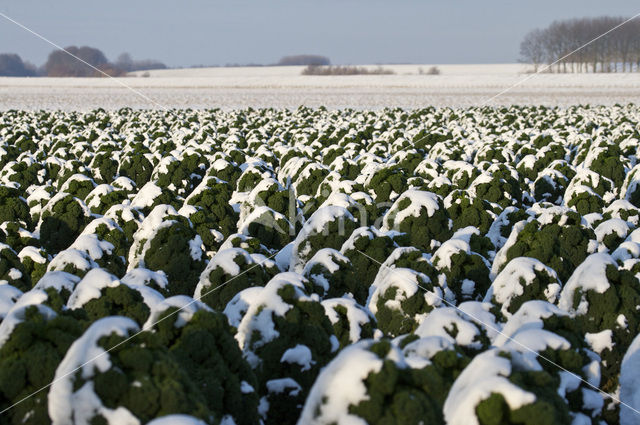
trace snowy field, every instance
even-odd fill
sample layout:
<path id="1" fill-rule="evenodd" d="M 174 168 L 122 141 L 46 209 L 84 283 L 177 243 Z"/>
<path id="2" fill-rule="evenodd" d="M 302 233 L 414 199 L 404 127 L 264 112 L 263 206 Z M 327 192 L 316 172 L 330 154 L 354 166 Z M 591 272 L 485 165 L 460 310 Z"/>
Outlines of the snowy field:
<path id="1" fill-rule="evenodd" d="M 419 108 L 427 106 L 481 106 L 502 91 L 517 84 L 529 76 L 530 67 L 522 64 L 502 64 L 498 65 L 438 65 L 442 75 L 420 75 L 420 69 L 426 72 L 432 65 L 390 65 L 383 68 L 394 70 L 394 75 L 326 76 L 301 76 L 302 67 L 209 68 L 151 71 L 146 79 L 140 71 L 131 77 L 119 79 L 0 78 L 0 110 L 13 109 L 45 109 L 88 110 L 96 108 L 117 109 L 126 106 L 137 108 L 221 108 L 226 110 L 250 107 L 296 108 L 301 105 L 313 107 L 324 106 L 331 108 L 380 109 L 386 107 Z M 539 104 L 553 106 L 567 106 L 577 104 L 591 104 L 606 105 L 634 103 L 640 101 L 640 74 L 545 74 L 535 76 L 492 101 L 492 105 L 527 104 Z"/>

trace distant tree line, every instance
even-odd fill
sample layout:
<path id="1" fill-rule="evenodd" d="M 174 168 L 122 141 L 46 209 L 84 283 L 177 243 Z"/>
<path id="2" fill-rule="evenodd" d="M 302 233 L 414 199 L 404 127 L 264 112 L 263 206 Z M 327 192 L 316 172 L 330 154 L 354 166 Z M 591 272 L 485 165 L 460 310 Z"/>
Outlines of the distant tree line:
<path id="1" fill-rule="evenodd" d="M 23 61 L 19 55 L 12 53 L 0 54 L 0 76 L 25 77 L 39 76 L 58 77 L 101 77 L 106 74 L 110 76 L 120 76 L 130 72 L 157 69 L 166 69 L 167 67 L 164 63 L 154 60 L 134 60 L 129 53 L 123 53 L 113 62 L 109 61 L 101 50 L 87 46 L 70 46 L 62 50 L 55 50 L 50 53 L 45 64 L 39 67 Z M 225 66 L 304 66 L 321 67 L 328 66 L 332 63 L 329 58 L 324 56 L 307 54 L 283 56 L 277 63 L 268 65 L 258 64 L 229 64 Z M 331 67 L 330 71 L 324 70 L 316 72 L 337 74 L 372 73 L 364 69 L 360 71 L 349 68 L 339 68 Z M 205 67 L 205 65 L 198 65 L 191 68 Z"/>
<path id="2" fill-rule="evenodd" d="M 585 45 L 628 19 L 623 17 L 606 17 L 587 18 L 556 21 L 544 29 L 536 29 L 528 33 L 521 43 L 520 50 L 523 62 L 533 64 L 535 73 L 543 66 L 559 62 L 546 70 L 550 72 L 611 72 L 640 71 L 640 20 L 633 20 L 587 45 Z M 566 58 L 562 58 L 583 46 L 584 47 Z"/>
<path id="3" fill-rule="evenodd" d="M 120 76 L 133 71 L 156 69 L 163 69 L 167 66 L 161 62 L 150 60 L 135 60 L 127 53 L 121 54 L 115 62 L 110 62 L 101 50 L 92 47 L 84 46 L 80 47 L 70 46 L 62 50 L 55 50 L 50 53 L 45 64 L 39 68 L 27 62 L 23 62 L 18 54 L 0 54 L 0 76 L 25 77 L 37 76 L 60 77 L 101 77 L 105 75 L 114 76 Z"/>
<path id="4" fill-rule="evenodd" d="M 302 55 L 283 56 L 276 65 L 283 66 L 327 66 L 331 64 L 330 58 L 323 56 L 316 55 L 300 54 Z"/>
<path id="5" fill-rule="evenodd" d="M 38 71 L 35 65 L 25 62 L 16 54 L 0 54 L 0 76 L 10 76 L 14 77 L 27 76 L 36 76 Z"/>
<path id="6" fill-rule="evenodd" d="M 302 70 L 302 75 L 336 76 L 337 75 L 389 75 L 394 74 L 393 70 L 383 68 L 379 65 L 377 68 L 371 69 L 365 67 L 351 66 L 327 66 L 309 65 Z"/>

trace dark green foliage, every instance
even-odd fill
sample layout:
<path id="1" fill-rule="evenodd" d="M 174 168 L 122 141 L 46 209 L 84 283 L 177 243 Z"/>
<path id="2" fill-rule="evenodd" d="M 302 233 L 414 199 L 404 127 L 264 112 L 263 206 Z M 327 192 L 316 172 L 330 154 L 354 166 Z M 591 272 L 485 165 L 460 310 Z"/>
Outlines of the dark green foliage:
<path id="1" fill-rule="evenodd" d="M 410 245 L 419 249 L 431 251 L 433 247 L 433 242 L 443 242 L 447 240 L 451 237 L 451 221 L 446 209 L 445 209 L 441 198 L 437 196 L 437 208 L 429 216 L 429 211 L 425 205 L 418 205 L 419 213 L 417 216 L 411 215 L 407 216 L 399 223 L 396 217 L 397 214 L 408 208 L 415 208 L 411 195 L 407 196 L 403 195 L 391 208 L 385 217 L 385 226 L 389 229 L 395 230 L 408 235 Z M 418 191 L 404 192 L 406 193 L 417 193 Z"/>
<path id="2" fill-rule="evenodd" d="M 153 164 L 141 153 L 133 153 L 128 156 L 122 157 L 118 173 L 121 175 L 129 178 L 135 182 L 136 186 L 140 188 L 150 181 L 153 170 Z"/>
<path id="3" fill-rule="evenodd" d="M 103 215 L 110 208 L 115 205 L 121 204 L 124 201 L 128 199 L 129 194 L 124 190 L 117 190 L 117 189 L 104 194 L 99 197 L 99 204 L 90 208 L 92 213 Z M 88 199 L 86 203 L 89 203 Z"/>
<path id="4" fill-rule="evenodd" d="M 460 190 L 464 190 L 468 188 L 472 183 L 475 178 L 481 173 L 477 168 L 474 167 L 470 169 L 466 168 L 458 169 L 449 169 L 446 171 L 446 175 L 451 181 L 456 188 Z"/>
<path id="5" fill-rule="evenodd" d="M 640 222 L 640 210 L 631 204 L 625 201 L 621 201 L 612 204 L 603 210 L 603 222 L 612 218 L 617 218 L 630 223 L 636 223 Z"/>
<path id="6" fill-rule="evenodd" d="M 295 182 L 296 194 L 298 196 L 306 195 L 313 196 L 317 191 L 319 185 L 329 173 L 328 169 L 315 163 L 312 163 L 308 165 L 300 172 L 298 177 Z"/>
<path id="7" fill-rule="evenodd" d="M 454 188 L 454 186 L 449 179 L 445 178 L 438 178 L 431 181 L 427 183 L 422 184 L 418 184 L 419 178 L 414 178 L 410 180 L 412 187 L 418 188 L 422 190 L 427 190 L 437 194 L 442 197 L 448 196 Z"/>
<path id="8" fill-rule="evenodd" d="M 442 399 L 444 380 L 432 366 L 419 370 L 408 368 L 404 369 L 399 367 L 391 360 L 385 360 L 381 370 L 376 373 L 370 373 L 365 382 L 369 399 L 361 402 L 356 406 L 349 406 L 349 412 L 362 418 L 369 424 L 427 424 L 444 423 L 441 406 L 445 403 Z"/>
<path id="9" fill-rule="evenodd" d="M 264 164 L 255 164 L 251 166 L 246 168 L 238 179 L 236 189 L 240 192 L 246 192 L 250 191 L 256 187 L 265 177 L 272 177 L 272 171 Z"/>
<path id="10" fill-rule="evenodd" d="M 227 238 L 224 243 L 225 249 L 230 248 L 242 248 L 250 254 L 261 254 L 267 257 L 273 254 L 263 245 L 262 246 L 261 241 L 256 238 L 236 233 Z"/>
<path id="11" fill-rule="evenodd" d="M 359 332 L 359 340 L 373 338 L 376 327 L 375 317 L 371 317 L 369 312 L 363 307 L 356 303 L 351 304 L 349 299 L 342 298 L 338 299 L 332 299 L 326 300 L 332 303 L 325 306 L 325 309 L 332 309 L 339 319 L 333 322 L 333 327 L 334 333 L 340 344 L 340 350 L 355 342 L 350 334 L 352 326 L 358 326 Z M 369 315 L 370 319 L 363 324 L 353 323 L 350 320 L 349 309 L 360 309 L 363 314 Z"/>
<path id="12" fill-rule="evenodd" d="M 454 348 L 440 351 L 431 355 L 430 364 L 419 368 L 404 364 L 398 357 L 407 356 L 414 338 L 405 338 L 398 348 L 394 347 L 395 342 L 384 339 L 362 345 L 360 349 L 369 351 L 379 358 L 381 363 L 379 371 L 371 371 L 362 383 L 366 389 L 366 399 L 355 405 L 348 405 L 348 413 L 358 417 L 370 424 L 415 424 L 444 423 L 442 408 L 453 381 L 470 360 Z M 348 377 L 346 381 L 353 386 L 353 377 Z M 316 407 L 316 415 L 320 414 L 322 405 Z M 408 344 L 403 353 L 400 348 Z M 324 399 L 332 396 L 329 392 Z M 349 370 L 343 371 L 348 374 Z"/>
<path id="13" fill-rule="evenodd" d="M 303 274 L 310 282 L 312 287 L 311 291 L 318 294 L 322 298 L 339 298 L 349 293 L 353 294 L 357 292 L 361 287 L 358 277 L 354 272 L 354 267 L 347 257 L 344 256 L 337 251 L 329 248 L 318 251 L 317 255 L 322 255 L 322 261 L 314 261 L 315 257 L 309 260 L 305 266 Z M 366 301 L 366 294 L 363 299 Z M 334 267 L 338 266 L 337 271 Z"/>
<path id="14" fill-rule="evenodd" d="M 337 172 L 341 177 L 342 180 L 353 180 L 357 178 L 361 171 L 362 167 L 355 161 L 350 159 L 344 158 L 340 158 L 335 161 L 327 163 L 325 156 L 324 164 L 329 166 L 332 170 Z"/>
<path id="15" fill-rule="evenodd" d="M 111 349 L 108 356 L 112 366 L 105 372 L 97 371 L 93 378 L 94 390 L 105 406 L 112 409 L 122 405 L 143 422 L 165 415 L 182 413 L 191 415 L 212 423 L 213 412 L 208 408 L 206 398 L 178 361 L 163 344 L 159 336 L 150 332 L 143 332 L 123 345 L 124 338 L 115 334 L 101 338 L 98 344 L 105 349 Z"/>
<path id="16" fill-rule="evenodd" d="M 6 186 L 0 186 L 0 223 L 11 221 L 21 221 L 25 223 L 28 230 L 33 230 L 30 212 L 29 208 L 24 199 L 20 197 L 20 191 L 16 189 Z"/>
<path id="17" fill-rule="evenodd" d="M 101 318 L 116 315 L 129 317 L 142 326 L 150 315 L 150 308 L 145 304 L 141 294 L 137 291 L 123 284 L 112 287 L 102 288 L 100 297 L 92 299 L 82 306 L 83 309 L 86 313 L 89 320 L 93 322 Z"/>
<path id="18" fill-rule="evenodd" d="M 6 281 L 11 285 L 19 289 L 24 292 L 31 289 L 32 283 L 30 275 L 24 268 L 15 252 L 6 245 L 0 244 L 0 280 Z"/>
<path id="19" fill-rule="evenodd" d="M 118 255 L 115 249 L 110 252 L 107 250 L 105 250 L 100 258 L 96 258 L 95 261 L 99 267 L 104 269 L 110 273 L 118 277 L 122 277 L 126 272 L 126 265 L 123 256 Z"/>
<path id="20" fill-rule="evenodd" d="M 607 192 L 610 192 L 615 189 L 613 182 L 609 179 L 587 169 L 583 169 L 580 174 L 575 176 L 571 181 L 570 186 L 576 187 L 581 185 L 590 188 L 600 197 L 604 197 Z"/>
<path id="21" fill-rule="evenodd" d="M 25 230 L 25 223 L 18 221 L 14 221 L 12 222 L 5 222 L 0 225 L 0 230 L 4 235 L 0 235 L 0 240 L 4 239 L 3 243 L 7 244 L 11 247 L 18 253 L 28 246 L 40 247 L 40 241 L 35 238 L 33 234 Z"/>
<path id="22" fill-rule="evenodd" d="M 455 231 L 470 226 L 477 228 L 482 235 L 486 234 L 494 220 L 493 209 L 489 202 L 483 199 L 471 197 L 467 191 L 457 190 L 449 194 L 445 201 L 445 205 L 448 205 L 447 211 L 453 223 L 452 231 Z"/>
<path id="23" fill-rule="evenodd" d="M 557 216 L 552 223 L 542 225 L 536 220 L 528 222 L 520 232 L 514 245 L 508 248 L 506 257 L 509 261 L 516 257 L 530 257 L 535 258 L 556 271 L 561 281 L 566 282 L 577 266 L 582 263 L 589 253 L 588 249 L 589 241 L 597 239 L 591 229 L 583 227 L 580 223 L 581 217 L 575 213 L 569 212 L 565 214 L 567 218 L 563 225 L 558 224 L 561 216 Z"/>
<path id="24" fill-rule="evenodd" d="M 446 276 L 447 286 L 455 295 L 458 302 L 473 300 L 477 301 L 481 300 L 491 284 L 491 280 L 489 276 L 490 270 L 486 261 L 483 257 L 476 253 L 460 249 L 453 252 L 446 252 L 447 259 L 450 263 L 450 267 L 444 265 L 439 257 L 437 251 L 432 261 L 435 267 Z"/>
<path id="25" fill-rule="evenodd" d="M 626 194 L 626 198 L 630 203 L 636 207 L 640 207 L 640 184 L 636 184 L 639 183 L 634 181 L 629 187 Z"/>
<path id="26" fill-rule="evenodd" d="M 573 208 L 581 215 L 584 215 L 592 213 L 600 213 L 605 205 L 603 199 L 595 193 L 584 190 L 585 191 L 574 192 L 566 205 Z"/>
<path id="27" fill-rule="evenodd" d="M 640 264 L 633 245 L 640 212 L 629 205 L 640 205 L 636 165 L 640 143 L 636 105 L 605 107 L 504 107 L 359 110 L 317 108 L 174 111 L 170 114 L 124 108 L 119 111 L 3 111 L 0 115 L 0 223 L 0 258 L 0 280 L 27 292 L 40 283 L 22 302 L 42 297 L 41 306 L 33 307 L 0 348 L 0 411 L 49 383 L 69 347 L 92 321 L 122 315 L 141 325 L 150 317 L 167 319 L 110 352 L 110 369 L 72 377 L 75 391 L 89 382 L 107 408 L 128 408 L 143 424 L 165 414 L 186 413 L 213 424 L 226 417 L 240 424 L 306 422 L 298 415 L 321 371 L 341 351 L 359 345 L 379 356 L 381 368 L 364 379 L 365 399 L 347 410 L 368 423 L 444 423 L 443 405 L 453 384 L 476 357 L 496 345 L 512 368 L 506 379 L 536 396 L 536 402 L 512 411 L 498 387 L 474 408 L 481 424 L 571 423 L 573 412 L 586 415 L 594 423 L 618 423 L 619 408 L 606 400 L 602 413 L 584 405 L 601 401 L 583 383 L 572 389 L 554 363 L 589 381 L 602 368 L 601 390 L 617 395 L 621 358 L 640 329 Z M 508 332 L 552 332 L 568 340 L 571 349 L 543 350 L 539 369 L 530 368 L 533 353 L 516 353 L 512 344 L 474 323 L 479 335 L 470 345 L 462 345 L 464 318 L 441 320 L 451 308 L 442 304 L 482 299 L 488 288 L 490 261 L 497 261 L 495 271 L 513 279 L 489 311 Z M 71 311 L 66 307 L 78 279 L 97 266 L 123 279 L 119 286 L 101 288 L 100 296 Z M 49 424 L 46 389 L 4 413 L 1 424 Z M 614 252 L 627 237 L 629 242 L 606 262 L 607 291 L 586 290 L 591 275 L 569 280 L 592 251 Z M 133 289 L 138 283 L 156 289 L 165 297 L 178 294 L 202 298 L 214 312 L 197 302 L 180 315 L 174 306 L 161 313 L 149 309 L 159 295 Z M 600 350 L 601 362 L 589 349 L 584 336 L 605 331 L 612 333 L 613 348 Z M 511 273 L 508 265 L 523 257 L 534 257 L 558 273 L 542 268 Z M 142 232 L 133 237 L 151 211 L 162 203 L 176 208 Z M 556 303 L 572 314 L 527 319 L 545 301 Z M 1 316 L 19 299 L 7 284 L 7 300 L 0 300 Z M 112 347 L 134 333 L 102 338 L 100 345 Z M 559 292 L 561 282 L 579 287 L 569 295 Z M 99 243 L 90 245 L 91 234 L 79 236 L 89 225 Z M 491 306 L 474 302 L 465 305 L 470 311 Z M 183 297 L 165 301 L 168 306 L 190 301 Z M 596 228 L 610 218 L 627 221 Z M 107 417 L 96 416 L 90 423 L 104 425 Z M 55 259 L 76 240 L 75 249 Z M 132 267 L 163 271 L 160 275 Z M 71 278 L 55 268 L 75 273 Z M 84 406 L 71 402 L 69 410 Z"/>
<path id="28" fill-rule="evenodd" d="M 515 225 L 521 221 L 525 221 L 531 218 L 527 211 L 513 207 L 508 207 L 497 217 L 492 226 L 499 234 L 499 240 L 492 240 L 497 246 L 495 247 L 500 249 L 510 235 Z"/>
<path id="29" fill-rule="evenodd" d="M 120 228 L 111 228 L 105 224 L 101 224 L 96 227 L 95 234 L 99 239 L 111 243 L 114 247 L 112 255 L 117 256 L 126 257 L 127 254 L 133 242 L 132 232 L 129 236 Z M 114 274 L 119 275 L 121 274 L 112 272 Z M 114 257 L 113 261 L 117 261 Z"/>
<path id="30" fill-rule="evenodd" d="M 548 201 L 557 204 L 561 204 L 566 187 L 568 186 L 569 180 L 561 173 L 551 171 L 553 172 L 546 173 L 537 178 L 534 183 L 534 197 L 538 202 Z"/>
<path id="31" fill-rule="evenodd" d="M 413 174 L 417 166 L 421 163 L 424 158 L 422 155 L 415 150 L 410 150 L 403 150 L 398 154 L 394 155 L 393 160 L 397 161 L 396 163 L 398 167 L 404 170 L 409 175 Z M 411 146 L 409 145 L 405 149 Z"/>
<path id="32" fill-rule="evenodd" d="M 545 271 L 534 268 L 535 278 L 532 280 L 527 282 L 523 277 L 519 277 L 518 282 L 522 289 L 522 294 L 516 294 L 510 298 L 508 305 L 501 305 L 505 310 L 514 315 L 525 302 L 533 300 L 547 300 L 548 298 L 546 293 L 550 284 L 559 284 L 556 278 Z M 495 296 L 492 299 L 492 303 L 498 307 L 500 307 L 500 303 L 496 303 Z"/>
<path id="33" fill-rule="evenodd" d="M 338 211 L 333 215 L 331 220 L 324 221 L 322 227 L 318 233 L 316 230 L 314 218 L 317 218 L 316 214 L 327 212 L 321 208 L 313 215 L 298 234 L 295 243 L 294 250 L 297 250 L 298 262 L 303 265 L 320 249 L 325 248 L 340 249 L 343 244 L 357 227 L 355 220 L 346 210 Z M 325 208 L 337 208 L 335 207 L 322 207 Z"/>
<path id="34" fill-rule="evenodd" d="M 632 272 L 625 270 L 618 270 L 614 265 L 607 265 L 605 270 L 609 288 L 603 293 L 598 293 L 592 289 L 584 292 L 579 288 L 574 294 L 574 304 L 572 308 L 576 308 L 583 297 L 587 300 L 589 307 L 586 314 L 575 316 L 576 324 L 581 333 L 596 333 L 610 328 L 613 332 L 614 349 L 605 348 L 600 354 L 603 360 L 601 388 L 605 391 L 610 392 L 615 391 L 618 381 L 619 369 L 623 355 L 640 329 L 640 314 L 637 308 L 640 303 L 640 283 Z M 626 327 L 621 327 L 618 321 L 621 314 L 625 317 Z"/>
<path id="35" fill-rule="evenodd" d="M 168 291 L 169 295 L 192 295 L 200 275 L 205 266 L 204 258 L 192 258 L 190 242 L 196 238 L 197 234 L 189 225 L 184 218 L 169 216 L 164 220 L 175 220 L 170 226 L 162 227 L 152 238 L 149 249 L 145 252 L 144 259 L 145 267 L 154 270 L 161 270 L 165 272 L 169 280 Z"/>
<path id="36" fill-rule="evenodd" d="M 221 225 L 225 226 L 229 225 L 229 228 L 224 230 L 230 235 L 235 229 L 230 227 L 233 226 L 231 216 L 226 216 L 222 222 L 218 221 L 205 209 L 200 207 L 197 211 L 192 214 L 188 217 L 192 224 L 195 231 L 201 238 L 204 246 L 207 251 L 215 251 L 219 246 L 226 235 L 219 230 Z"/>
<path id="37" fill-rule="evenodd" d="M 211 167 L 207 175 L 213 177 L 217 177 L 218 179 L 227 183 L 233 187 L 235 187 L 236 183 L 242 172 L 240 168 L 232 164 L 227 161 L 226 166 L 222 167 Z"/>
<path id="38" fill-rule="evenodd" d="M 625 241 L 628 232 L 624 232 L 621 236 L 614 230 L 605 235 L 602 239 L 602 244 L 607 248 L 609 252 L 613 252 L 621 243 Z"/>
<path id="39" fill-rule="evenodd" d="M 252 219 L 247 218 L 243 223 L 243 227 L 240 231 L 249 236 L 260 240 L 267 248 L 272 249 L 279 250 L 289 243 L 295 235 L 295 227 L 282 215 L 265 206 L 259 216 L 255 215 L 250 218 Z"/>
<path id="40" fill-rule="evenodd" d="M 499 172 L 492 173 L 490 181 L 472 185 L 474 186 L 476 198 L 485 200 L 499 205 L 503 208 L 510 206 L 520 206 L 522 201 L 522 190 L 518 181 L 511 176 L 508 172 L 500 170 Z"/>
<path id="41" fill-rule="evenodd" d="M 301 296 L 301 291 L 290 284 L 282 284 L 276 292 L 283 302 L 292 307 L 282 316 L 271 312 L 271 318 L 279 336 L 267 342 L 263 342 L 263 336 L 257 331 L 248 336 L 247 346 L 260 360 L 260 365 L 255 370 L 259 383 L 259 393 L 266 394 L 270 405 L 266 423 L 281 424 L 295 423 L 303 403 L 321 368 L 329 362 L 334 356 L 330 339 L 333 334 L 333 328 L 320 303 Z M 282 356 L 289 349 L 298 345 L 304 345 L 310 350 L 313 361 L 308 370 L 295 363 L 281 362 Z M 269 393 L 267 387 L 268 381 L 286 377 L 293 379 L 301 388 L 298 394 Z"/>
<path id="42" fill-rule="evenodd" d="M 429 302 L 426 292 L 435 294 L 436 304 L 442 297 L 441 290 L 426 275 L 417 273 L 409 269 L 395 269 L 394 272 L 389 272 L 383 281 L 379 282 L 380 287 L 376 289 L 376 293 L 370 303 L 370 310 L 373 303 L 376 309 L 375 314 L 379 329 L 389 336 L 397 336 L 411 332 L 417 328 L 418 324 L 416 316 L 428 313 L 433 310 L 435 306 Z M 407 294 L 402 288 L 415 279 L 416 283 L 414 294 Z M 387 301 L 392 300 L 399 301 L 399 307 L 391 307 Z"/>
<path id="43" fill-rule="evenodd" d="M 163 345 L 167 346 L 171 355 L 198 388 L 210 410 L 220 417 L 230 414 L 238 425 L 258 423 L 257 405 L 258 399 L 256 392 L 249 392 L 244 388 L 247 384 L 257 390 L 257 382 L 253 372 L 242 356 L 226 319 L 222 314 L 200 310 L 182 327 L 177 327 L 172 319 L 164 320 L 158 324 L 158 335 Z M 172 307 L 162 317 L 176 311 Z"/>
<path id="44" fill-rule="evenodd" d="M 476 408 L 476 415 L 481 425 L 519 424 L 528 425 L 565 424 L 570 423 L 571 419 L 565 401 L 557 394 L 555 390 L 559 384 L 559 379 L 555 379 L 546 372 L 525 371 L 516 374 L 512 379 L 523 385 L 531 385 L 530 390 L 538 390 L 535 395 L 539 396 L 535 402 L 512 411 L 501 394 L 492 393 L 490 397 L 480 402 Z"/>
<path id="45" fill-rule="evenodd" d="M 24 256 L 21 260 L 23 268 L 25 273 L 30 276 L 32 285 L 35 285 L 45 273 L 49 262 L 45 260 L 45 262 L 35 261 L 29 256 Z M 42 255 L 46 260 L 46 253 L 40 249 L 39 254 Z"/>
<path id="46" fill-rule="evenodd" d="M 238 215 L 230 205 L 229 203 L 233 191 L 229 183 L 212 180 L 208 180 L 207 188 L 190 197 L 186 203 L 201 208 L 197 213 L 191 215 L 190 219 L 198 231 L 201 236 L 208 230 L 213 229 L 220 231 L 225 239 L 237 230 L 236 223 L 238 219 Z M 214 243 L 209 239 L 203 236 L 203 241 L 208 247 Z"/>
<path id="47" fill-rule="evenodd" d="M 72 196 L 82 200 L 84 200 L 87 196 L 96 186 L 95 182 L 93 180 L 82 175 L 73 176 L 66 181 L 64 187 L 64 191 Z"/>
<path id="48" fill-rule="evenodd" d="M 262 264 L 258 263 L 251 258 L 248 253 L 240 248 L 236 248 L 229 250 L 222 250 L 212 259 L 207 269 L 208 273 L 205 282 L 200 290 L 201 301 L 207 304 L 217 311 L 222 311 L 230 300 L 238 293 L 247 288 L 257 286 L 264 286 L 277 271 L 269 268 L 267 264 Z M 230 266 L 226 263 L 231 261 L 240 268 L 238 274 L 229 274 L 224 270 Z M 219 261 L 221 265 L 216 265 Z"/>
<path id="49" fill-rule="evenodd" d="M 21 402 L 3 414 L 4 418 L 0 422 L 10 424 L 44 425 L 51 423 L 47 409 L 47 399 L 48 391 L 41 391 L 31 396 L 35 392 L 49 384 L 53 378 L 57 367 L 69 347 L 82 333 L 84 324 L 71 316 L 63 313 L 49 320 L 34 306 L 26 308 L 24 320 L 15 327 L 9 338 L 0 348 L 0 409 L 4 410 L 14 403 Z"/>
<path id="50" fill-rule="evenodd" d="M 379 270 L 380 266 L 397 247 L 397 245 L 392 235 L 380 233 L 374 228 L 364 230 L 361 228 L 356 230 L 345 244 L 343 253 L 351 262 L 353 269 L 353 276 L 345 282 L 347 287 L 357 302 L 364 305 L 369 293 L 369 287 L 373 282 Z"/>
<path id="51" fill-rule="evenodd" d="M 407 188 L 407 177 L 405 172 L 403 169 L 396 167 L 387 167 L 376 171 L 376 172 L 368 183 L 366 188 L 372 190 L 375 194 L 375 200 L 377 204 L 386 202 L 393 201 L 391 197 L 392 192 L 398 194 L 402 194 Z"/>
<path id="52" fill-rule="evenodd" d="M 40 239 L 43 246 L 49 254 L 54 254 L 68 247 L 80 234 L 91 218 L 86 216 L 84 210 L 79 201 L 70 195 L 66 195 L 55 203 L 51 208 L 44 211 L 42 215 L 42 221 L 40 229 Z"/>
<path id="53" fill-rule="evenodd" d="M 431 256 L 413 247 L 403 247 L 398 249 L 392 254 L 393 260 L 391 263 L 387 258 L 386 263 L 389 267 L 411 269 L 427 276 L 433 282 L 438 282 L 438 272 L 432 264 L 430 260 Z"/>
<path id="54" fill-rule="evenodd" d="M 181 195 L 190 193 L 193 189 L 201 180 L 206 170 L 205 165 L 204 158 L 194 154 L 195 155 L 187 155 L 181 160 L 175 159 L 165 164 L 166 172 L 157 174 L 157 185 L 163 189 L 172 188 L 176 193 Z"/>
<path id="55" fill-rule="evenodd" d="M 21 190 L 26 190 L 30 185 L 38 184 L 41 179 L 38 174 L 44 167 L 40 163 L 36 162 L 29 165 L 25 162 L 21 161 L 14 164 L 11 168 L 14 173 L 9 177 L 9 181 L 17 183 L 20 185 Z"/>
<path id="56" fill-rule="evenodd" d="M 593 171 L 613 181 L 614 185 L 619 189 L 622 185 L 625 178 L 626 172 L 622 158 L 622 152 L 617 144 L 609 143 L 606 144 L 602 143 L 596 149 L 602 149 L 594 160 L 589 164 L 589 168 Z"/>
<path id="57" fill-rule="evenodd" d="M 110 184 L 116 177 L 118 173 L 118 161 L 114 159 L 111 151 L 100 153 L 95 156 L 92 161 L 92 168 L 98 172 L 94 173 L 96 180 L 102 183 Z"/>
<path id="58" fill-rule="evenodd" d="M 478 420 L 482 424 L 562 424 L 571 422 L 570 411 L 582 413 L 597 420 L 601 419 L 596 408 L 585 405 L 583 397 L 587 397 L 583 391 L 594 392 L 588 385 L 582 384 L 574 388 L 567 389 L 564 398 L 556 391 L 560 385 L 561 379 L 559 367 L 585 379 L 584 368 L 592 362 L 584 343 L 575 339 L 575 335 L 568 332 L 566 326 L 571 320 L 568 316 L 554 316 L 551 322 L 545 322 L 545 329 L 549 323 L 554 323 L 556 328 L 560 331 L 562 336 L 568 336 L 573 348 L 567 349 L 552 349 L 548 347 L 540 352 L 538 359 L 541 370 L 513 361 L 512 370 L 508 377 L 509 381 L 522 389 L 535 395 L 535 401 L 513 410 L 509 408 L 502 394 L 495 392 L 478 404 L 475 409 Z M 499 356 L 504 358 L 511 359 L 514 353 L 500 352 Z"/>
<path id="59" fill-rule="evenodd" d="M 293 208 L 294 215 L 296 207 L 295 198 L 292 197 L 293 193 L 292 191 L 282 188 L 276 181 L 272 181 L 270 185 L 259 191 L 253 191 L 251 197 L 251 201 L 253 208 L 257 207 L 266 206 L 279 213 L 285 216 L 289 216 L 291 208 Z"/>

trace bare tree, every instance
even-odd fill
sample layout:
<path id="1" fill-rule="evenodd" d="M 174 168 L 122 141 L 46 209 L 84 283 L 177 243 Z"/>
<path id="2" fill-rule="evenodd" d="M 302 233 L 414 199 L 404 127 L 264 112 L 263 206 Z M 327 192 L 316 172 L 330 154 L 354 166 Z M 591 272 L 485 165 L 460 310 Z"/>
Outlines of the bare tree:
<path id="1" fill-rule="evenodd" d="M 533 64 L 534 68 L 534 72 L 538 72 L 539 65 L 543 63 L 545 59 L 545 50 L 543 44 L 543 31 L 539 29 L 535 29 L 526 35 L 520 46 L 520 53 L 523 61 Z"/>
<path id="2" fill-rule="evenodd" d="M 55 77 L 84 77 L 99 76 L 101 73 L 95 70 L 109 69 L 109 63 L 106 57 L 100 50 L 86 46 L 81 47 L 71 46 L 63 50 L 55 50 L 50 54 L 44 67 L 48 76 Z"/>

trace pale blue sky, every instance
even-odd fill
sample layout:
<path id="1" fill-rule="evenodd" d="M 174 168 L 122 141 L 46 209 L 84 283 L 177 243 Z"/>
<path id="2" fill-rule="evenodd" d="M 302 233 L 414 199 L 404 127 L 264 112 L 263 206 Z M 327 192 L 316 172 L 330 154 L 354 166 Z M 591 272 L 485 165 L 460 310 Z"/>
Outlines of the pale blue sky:
<path id="1" fill-rule="evenodd" d="M 628 0 L 510 0 L 197 0 L 111 0 L 99 3 L 91 0 L 0 0 L 0 11 L 61 45 L 88 45 L 102 49 L 110 59 L 127 50 L 137 59 L 154 58 L 174 67 L 199 64 L 256 63 L 273 63 L 284 55 L 310 53 L 326 55 L 335 63 L 490 63 L 515 62 L 519 54 L 519 43 L 525 33 L 532 28 L 545 26 L 556 19 L 601 15 L 630 16 L 640 12 L 640 3 Z M 0 17 L 0 53 L 13 52 L 38 65 L 44 62 L 52 47 Z"/>

